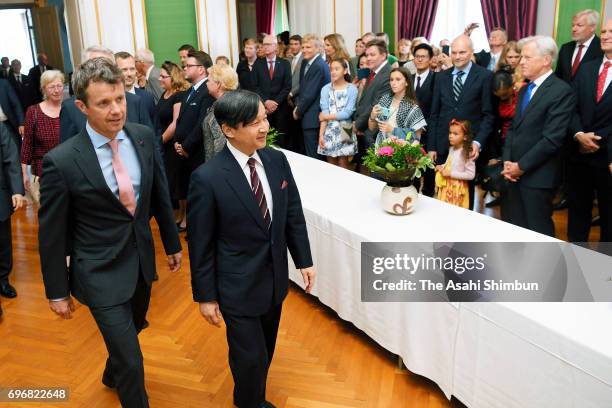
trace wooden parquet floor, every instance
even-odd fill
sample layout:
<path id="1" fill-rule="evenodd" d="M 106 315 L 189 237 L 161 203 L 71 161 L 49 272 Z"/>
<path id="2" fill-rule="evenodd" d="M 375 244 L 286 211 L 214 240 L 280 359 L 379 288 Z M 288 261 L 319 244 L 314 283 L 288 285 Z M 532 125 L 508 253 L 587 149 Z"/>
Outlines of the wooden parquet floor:
<path id="1" fill-rule="evenodd" d="M 278 407 L 297 408 L 380 407 L 434 408 L 463 406 L 460 402 L 447 400 L 436 384 L 425 378 L 397 368 L 397 359 L 314 298 L 306 295 L 296 286 L 291 289 L 283 310 L 276 351 L 268 379 L 267 398 Z M 48 309 L 39 268 L 36 215 L 31 206 L 13 215 L 14 268 L 10 279 L 18 292 L 18 297 L 11 299 L 2 298 L 4 313 L 0 326 L 0 387 L 69 387 L 70 401 L 62 403 L 0 403 L 0 407 L 25 407 L 29 406 L 107 408 L 120 406 L 116 394 L 101 383 L 101 375 L 106 357 L 104 343 L 87 308 L 79 304 L 71 320 L 61 320 Z M 233 407 L 232 400 L 233 381 L 227 363 L 227 347 L 224 328 L 218 329 L 208 325 L 200 315 L 191 295 L 188 258 L 179 272 L 171 274 L 164 263 L 163 251 L 154 226 L 160 280 L 154 283 L 151 303 L 147 318 L 151 325 L 139 335 L 144 357 L 146 385 L 152 407 Z"/>
<path id="2" fill-rule="evenodd" d="M 397 368 L 397 358 L 381 348 L 361 332 L 337 317 L 335 313 L 294 286 L 285 301 L 276 350 L 268 380 L 268 399 L 278 407 L 297 408 L 380 407 L 435 408 L 464 406 L 456 400 L 448 401 L 434 383 L 425 378 Z M 48 309 L 39 268 L 36 215 L 31 206 L 13 216 L 14 264 L 11 280 L 20 295 L 14 299 L 1 299 L 5 315 L 0 322 L 0 387 L 69 387 L 71 400 L 65 403 L 0 403 L 0 407 L 23 407 L 27 406 L 107 408 L 120 406 L 116 394 L 100 382 L 106 354 L 104 344 L 87 308 L 79 305 L 72 319 L 65 321 L 57 317 Z M 184 248 L 185 261 L 181 271 L 171 275 L 164 264 L 165 258 L 154 226 L 160 280 L 154 283 L 148 318 L 151 326 L 140 334 L 145 364 L 146 385 L 152 407 L 232 407 L 232 379 L 227 363 L 227 347 L 224 329 L 217 329 L 205 323 L 191 297 L 188 259 Z M 565 231 L 565 212 L 556 212 L 555 223 L 563 240 Z M 496 210 L 484 209 L 480 196 L 476 204 L 479 211 L 495 216 Z M 597 239 L 599 232 L 596 227 L 591 238 Z"/>

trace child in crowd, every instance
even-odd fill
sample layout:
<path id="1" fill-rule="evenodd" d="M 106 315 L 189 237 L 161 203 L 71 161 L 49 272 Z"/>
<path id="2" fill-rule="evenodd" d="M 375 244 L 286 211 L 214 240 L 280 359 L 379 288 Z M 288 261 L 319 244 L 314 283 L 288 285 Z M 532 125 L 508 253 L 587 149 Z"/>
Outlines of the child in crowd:
<path id="1" fill-rule="evenodd" d="M 469 208 L 469 192 L 468 181 L 474 179 L 475 175 L 475 162 L 469 158 L 470 151 L 473 139 L 470 122 L 466 120 L 457 120 L 453 119 L 450 123 L 449 132 L 449 137 L 450 147 L 448 156 L 445 164 L 436 166 L 436 182 L 437 198 L 448 203 L 465 208 Z"/>

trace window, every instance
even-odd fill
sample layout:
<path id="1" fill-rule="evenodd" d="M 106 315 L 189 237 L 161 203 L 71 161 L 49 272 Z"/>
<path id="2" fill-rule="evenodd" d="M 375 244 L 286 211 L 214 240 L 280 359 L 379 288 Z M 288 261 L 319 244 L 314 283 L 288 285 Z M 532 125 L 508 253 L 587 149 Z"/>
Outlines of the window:
<path id="1" fill-rule="evenodd" d="M 475 29 L 471 35 L 474 45 L 474 51 L 479 52 L 482 48 L 489 52 L 489 47 L 480 0 L 439 0 L 433 29 L 431 37 L 431 43 L 437 46 L 441 40 L 446 39 L 451 41 L 459 35 L 463 33 L 465 27 L 474 22 L 479 24 L 479 28 Z"/>
<path id="2" fill-rule="evenodd" d="M 0 57 L 7 56 L 11 62 L 14 58 L 20 60 L 22 67 L 22 72 L 27 74 L 30 68 L 35 65 L 34 55 L 35 49 L 30 10 L 28 9 L 4 9 L 0 11 L 0 49 L 2 54 Z"/>

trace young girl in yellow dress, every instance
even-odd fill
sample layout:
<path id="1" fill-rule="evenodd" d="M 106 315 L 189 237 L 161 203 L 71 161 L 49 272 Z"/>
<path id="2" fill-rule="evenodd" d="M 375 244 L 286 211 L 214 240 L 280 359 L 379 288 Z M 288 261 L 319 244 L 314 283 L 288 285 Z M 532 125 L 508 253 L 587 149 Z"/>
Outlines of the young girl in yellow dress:
<path id="1" fill-rule="evenodd" d="M 459 121 L 454 119 L 450 122 L 449 131 L 449 137 L 450 147 L 448 157 L 444 165 L 440 165 L 436 166 L 436 181 L 437 198 L 448 203 L 465 208 L 469 208 L 469 194 L 468 181 L 474 179 L 475 175 L 475 162 L 469 158 L 473 137 L 470 121 L 464 120 Z"/>

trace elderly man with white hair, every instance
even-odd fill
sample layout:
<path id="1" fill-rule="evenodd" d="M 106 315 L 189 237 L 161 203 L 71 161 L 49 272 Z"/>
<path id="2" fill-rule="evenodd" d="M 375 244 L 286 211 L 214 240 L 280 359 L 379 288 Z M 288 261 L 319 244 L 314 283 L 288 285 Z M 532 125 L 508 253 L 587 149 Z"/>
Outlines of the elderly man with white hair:
<path id="1" fill-rule="evenodd" d="M 558 77 L 569 83 L 571 83 L 579 68 L 585 63 L 595 59 L 601 59 L 603 55 L 601 48 L 600 39 L 595 33 L 598 25 L 600 16 L 598 12 L 594 10 L 586 9 L 575 14 L 572 20 L 572 41 L 566 43 L 561 46 L 559 53 L 558 61 L 555 72 Z"/>
<path id="2" fill-rule="evenodd" d="M 561 149 L 565 140 L 569 123 L 575 108 L 576 99 L 570 86 L 555 76 L 552 70 L 557 53 L 557 46 L 552 38 L 543 36 L 527 37 L 521 41 L 521 59 L 520 66 L 523 77 L 531 82 L 519 92 L 515 116 L 506 137 L 503 153 L 503 174 L 508 183 L 507 195 L 502 203 L 512 223 L 519 226 L 554 237 L 555 233 L 552 217 L 553 207 L 553 198 L 560 181 Z"/>
<path id="3" fill-rule="evenodd" d="M 60 142 L 63 142 L 76 135 L 85 129 L 87 119 L 85 115 L 79 110 L 75 104 L 75 96 L 63 101 L 60 113 Z M 147 108 L 139 96 L 126 92 L 127 114 L 127 121 L 144 125 L 154 129 L 152 121 Z M 110 49 L 98 45 L 89 47 L 82 52 L 82 62 L 98 57 L 103 57 L 108 59 L 114 63 L 116 63 L 114 55 Z M 161 141 L 158 146 L 161 152 Z"/>
<path id="4" fill-rule="evenodd" d="M 154 53 L 148 49 L 139 49 L 135 54 L 136 69 L 140 77 L 139 80 L 139 85 L 152 94 L 157 104 L 161 96 L 164 91 L 161 87 L 160 82 L 160 70 L 155 65 Z"/>

